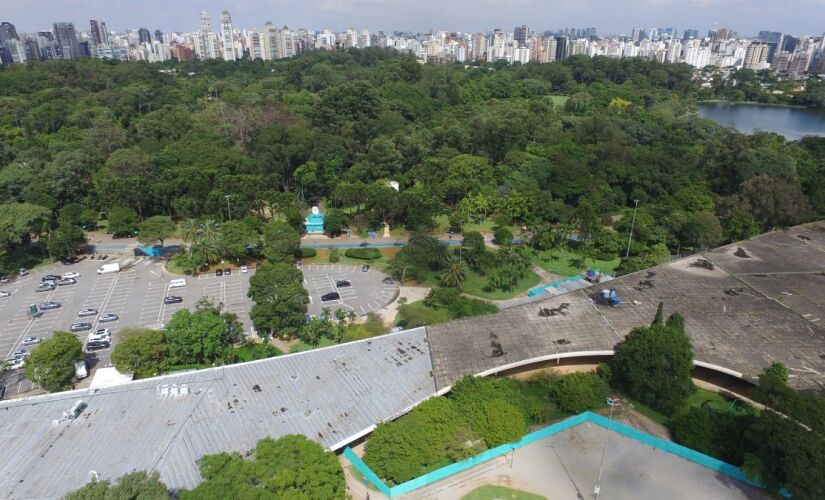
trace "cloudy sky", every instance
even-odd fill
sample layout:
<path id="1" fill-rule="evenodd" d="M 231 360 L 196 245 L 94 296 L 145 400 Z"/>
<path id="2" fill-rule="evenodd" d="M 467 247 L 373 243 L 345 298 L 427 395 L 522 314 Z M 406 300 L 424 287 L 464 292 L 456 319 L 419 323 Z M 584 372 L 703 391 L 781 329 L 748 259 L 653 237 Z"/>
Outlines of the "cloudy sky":
<path id="1" fill-rule="evenodd" d="M 400 30 L 425 31 L 429 30 L 478 31 L 500 27 L 506 29 L 523 24 L 540 31 L 565 27 L 597 27 L 600 33 L 629 33 L 633 26 L 656 27 L 697 28 L 703 33 L 717 25 L 730 27 L 746 37 L 764 29 L 800 34 L 820 35 L 825 31 L 825 0 L 89 0 L 0 0 L 0 21 L 10 21 L 22 32 L 48 28 L 55 21 L 72 21 L 81 30 L 89 30 L 88 19 L 103 19 L 110 29 L 117 31 L 140 27 L 165 31 L 187 31 L 197 29 L 200 10 L 210 12 L 215 29 L 220 10 L 229 9 L 235 28 L 261 28 L 266 21 L 297 28 L 338 30 L 353 27 L 387 31 Z"/>

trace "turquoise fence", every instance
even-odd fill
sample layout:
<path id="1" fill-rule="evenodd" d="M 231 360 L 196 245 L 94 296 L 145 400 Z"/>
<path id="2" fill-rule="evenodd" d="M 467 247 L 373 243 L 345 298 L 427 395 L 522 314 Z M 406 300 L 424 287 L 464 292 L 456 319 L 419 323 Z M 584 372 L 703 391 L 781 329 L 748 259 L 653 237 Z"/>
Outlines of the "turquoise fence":
<path id="1" fill-rule="evenodd" d="M 464 460 L 454 463 L 390 488 L 347 446 L 344 450 L 344 455 L 362 475 L 364 479 L 373 485 L 388 498 L 394 498 L 449 477 L 478 465 L 586 422 L 590 422 L 642 443 L 672 454 L 754 486 L 763 487 L 760 483 L 749 478 L 739 468 L 717 459 L 669 441 L 652 436 L 615 421 L 589 411 L 569 418 L 540 430 L 526 435 L 518 442 L 501 445 Z M 786 497 L 791 497 L 787 490 L 781 490 L 781 494 Z"/>
<path id="2" fill-rule="evenodd" d="M 577 275 L 559 280 L 546 284 L 540 285 L 534 288 L 529 290 L 527 294 L 530 298 L 540 294 L 545 292 L 548 288 L 559 288 L 560 285 L 567 282 L 571 282 L 583 278 L 583 275 L 577 273 Z"/>

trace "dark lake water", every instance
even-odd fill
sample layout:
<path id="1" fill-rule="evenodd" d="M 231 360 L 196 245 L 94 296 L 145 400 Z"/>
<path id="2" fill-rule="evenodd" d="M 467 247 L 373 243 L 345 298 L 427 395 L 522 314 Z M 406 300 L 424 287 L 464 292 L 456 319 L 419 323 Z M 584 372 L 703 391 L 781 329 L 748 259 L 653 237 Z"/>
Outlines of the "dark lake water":
<path id="1" fill-rule="evenodd" d="M 743 133 L 750 133 L 756 130 L 772 132 L 783 135 L 789 140 L 796 140 L 808 135 L 814 135 L 825 136 L 825 110 L 747 104 L 701 103 L 698 106 L 700 116 L 714 121 L 724 126 L 733 127 Z"/>

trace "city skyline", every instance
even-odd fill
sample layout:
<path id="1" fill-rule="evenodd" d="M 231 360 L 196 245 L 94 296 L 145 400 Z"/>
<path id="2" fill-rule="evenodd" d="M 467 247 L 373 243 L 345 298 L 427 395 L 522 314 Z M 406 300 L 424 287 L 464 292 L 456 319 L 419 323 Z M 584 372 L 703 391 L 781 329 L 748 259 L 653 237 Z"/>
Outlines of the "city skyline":
<path id="1" fill-rule="evenodd" d="M 776 3 L 762 0 L 745 3 L 734 0 L 695 0 L 691 1 L 649 0 L 611 2 L 606 5 L 591 1 L 562 1 L 518 0 L 508 3 L 507 9 L 485 0 L 454 2 L 447 5 L 431 0 L 406 3 L 394 1 L 382 2 L 374 0 L 322 0 L 300 3 L 284 0 L 269 0 L 230 2 L 214 0 L 199 0 L 195 2 L 162 3 L 155 0 L 140 3 L 115 0 L 104 4 L 91 0 L 78 0 L 50 5 L 48 9 L 35 9 L 28 0 L 6 0 L 3 15 L 22 32 L 34 32 L 50 27 L 57 19 L 85 26 L 90 19 L 105 18 L 109 29 L 123 31 L 145 27 L 167 31 L 184 32 L 197 30 L 197 13 L 207 10 L 217 26 L 221 10 L 231 10 L 234 29 L 259 28 L 268 20 L 279 26 L 340 30 L 357 25 L 371 30 L 427 32 L 433 30 L 469 32 L 486 31 L 527 23 L 535 31 L 554 30 L 567 26 L 598 26 L 600 34 L 630 34 L 634 26 L 646 27 L 673 26 L 680 30 L 692 27 L 702 31 L 725 26 L 738 30 L 743 36 L 754 36 L 761 30 L 772 30 L 803 35 L 820 35 L 823 29 L 820 20 L 825 18 L 825 3 L 817 0 L 802 0 L 791 10 Z"/>

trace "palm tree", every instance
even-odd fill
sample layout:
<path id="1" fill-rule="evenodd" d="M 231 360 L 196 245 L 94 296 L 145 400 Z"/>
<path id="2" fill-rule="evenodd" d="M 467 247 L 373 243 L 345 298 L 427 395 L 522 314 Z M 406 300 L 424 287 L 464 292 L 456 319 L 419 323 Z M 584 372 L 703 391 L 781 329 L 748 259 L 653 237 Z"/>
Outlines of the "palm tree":
<path id="1" fill-rule="evenodd" d="M 451 257 L 448 262 L 440 277 L 441 281 L 445 286 L 452 287 L 459 287 L 467 278 L 467 274 L 463 263 L 454 257 Z"/>
<path id="2" fill-rule="evenodd" d="M 180 229 L 183 239 L 189 242 L 194 242 L 197 236 L 199 227 L 199 222 L 195 219 L 187 219 L 181 222 Z"/>
<path id="3" fill-rule="evenodd" d="M 199 245 L 211 246 L 212 247 L 217 247 L 220 239 L 220 227 L 218 223 L 210 218 L 199 222 L 198 227 L 196 240 Z"/>

